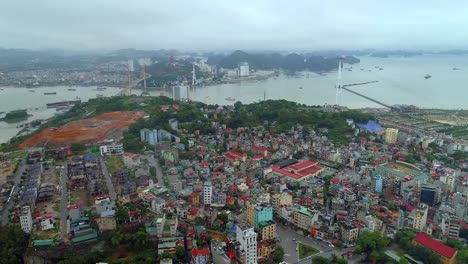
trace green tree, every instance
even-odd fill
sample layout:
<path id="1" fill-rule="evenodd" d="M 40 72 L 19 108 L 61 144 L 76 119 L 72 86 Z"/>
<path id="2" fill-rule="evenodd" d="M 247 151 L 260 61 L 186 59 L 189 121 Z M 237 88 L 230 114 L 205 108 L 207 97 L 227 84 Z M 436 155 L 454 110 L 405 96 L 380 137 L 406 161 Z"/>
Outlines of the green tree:
<path id="1" fill-rule="evenodd" d="M 17 225 L 13 226 L 12 224 L 8 226 L 4 226 L 0 227 L 0 255 L 1 263 L 10 264 L 22 263 L 22 257 L 26 249 L 27 243 L 27 237 L 23 230 Z"/>
<path id="2" fill-rule="evenodd" d="M 186 252 L 183 246 L 177 246 L 176 249 L 176 255 L 178 259 L 184 259 L 184 258 L 186 254 Z"/>
<path id="3" fill-rule="evenodd" d="M 402 256 L 399 261 L 399 264 L 408 264 L 409 263 L 407 259 L 406 258 Z"/>
<path id="4" fill-rule="evenodd" d="M 412 247 L 412 242 L 415 236 L 414 232 L 408 229 L 402 229 L 398 231 L 395 236 L 394 241 L 398 244 L 405 250 L 407 250 Z"/>
<path id="5" fill-rule="evenodd" d="M 72 152 L 81 152 L 86 150 L 86 146 L 84 144 L 78 143 L 73 143 L 70 146 L 70 150 L 71 148 Z"/>
<path id="6" fill-rule="evenodd" d="M 274 253 L 273 257 L 273 261 L 276 263 L 282 262 L 284 257 L 284 250 L 282 246 L 277 246 L 277 247 Z"/>
<path id="7" fill-rule="evenodd" d="M 468 263 L 468 249 L 462 249 L 464 250 L 459 250 L 457 255 L 457 259 L 458 263 Z"/>
<path id="8" fill-rule="evenodd" d="M 389 245 L 390 239 L 386 237 L 382 236 L 382 235 L 379 231 L 370 232 L 366 231 L 356 240 L 356 245 L 360 247 L 359 249 L 366 253 L 368 259 L 375 260 L 380 259 L 380 255 L 379 251 L 380 251 Z M 356 252 L 358 249 L 356 246 Z"/>

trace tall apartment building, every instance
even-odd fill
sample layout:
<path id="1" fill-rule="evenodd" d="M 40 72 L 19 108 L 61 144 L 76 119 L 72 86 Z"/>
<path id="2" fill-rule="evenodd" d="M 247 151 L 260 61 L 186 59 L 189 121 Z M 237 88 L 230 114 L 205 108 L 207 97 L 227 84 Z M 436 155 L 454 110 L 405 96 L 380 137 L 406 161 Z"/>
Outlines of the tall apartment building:
<path id="1" fill-rule="evenodd" d="M 251 225 L 256 229 L 258 228 L 260 222 L 269 221 L 273 219 L 273 209 L 271 206 L 267 205 L 257 204 L 253 203 L 249 203 L 247 206 L 247 223 Z"/>
<path id="2" fill-rule="evenodd" d="M 32 220 L 31 211 L 29 206 L 23 206 L 21 210 L 20 221 L 21 227 L 25 233 L 31 233 L 32 229 Z"/>
<path id="3" fill-rule="evenodd" d="M 309 230 L 312 225 L 317 221 L 318 221 L 318 212 L 312 210 L 308 208 L 301 206 L 300 207 L 296 207 L 292 210 L 294 210 L 293 215 L 293 224 L 300 228 L 304 230 Z"/>
<path id="4" fill-rule="evenodd" d="M 257 234 L 252 226 L 249 225 L 245 222 L 241 222 L 243 223 L 238 224 L 236 234 L 236 239 L 239 244 L 238 257 L 241 263 L 246 264 L 257 264 Z"/>
<path id="5" fill-rule="evenodd" d="M 425 203 L 431 206 L 436 205 L 439 201 L 439 197 L 440 189 L 436 186 L 434 184 L 428 183 L 422 183 L 420 189 L 420 202 Z"/>
<path id="6" fill-rule="evenodd" d="M 151 130 L 146 128 L 140 130 L 140 140 L 146 142 L 151 145 L 156 145 L 154 144 L 158 143 L 158 131 L 155 129 Z"/>
<path id="7" fill-rule="evenodd" d="M 423 203 L 419 203 L 414 211 L 413 224 L 413 230 L 422 231 L 423 229 L 426 225 L 428 213 L 428 205 Z"/>
<path id="8" fill-rule="evenodd" d="M 213 192 L 212 189 L 212 185 L 211 181 L 205 181 L 203 185 L 203 200 L 205 205 L 210 205 L 212 202 L 212 196 Z"/>
<path id="9" fill-rule="evenodd" d="M 442 219 L 441 228 L 444 235 L 453 238 L 458 238 L 459 236 L 460 226 L 460 222 L 457 216 L 453 215 L 444 214 L 443 216 L 442 214 Z"/>

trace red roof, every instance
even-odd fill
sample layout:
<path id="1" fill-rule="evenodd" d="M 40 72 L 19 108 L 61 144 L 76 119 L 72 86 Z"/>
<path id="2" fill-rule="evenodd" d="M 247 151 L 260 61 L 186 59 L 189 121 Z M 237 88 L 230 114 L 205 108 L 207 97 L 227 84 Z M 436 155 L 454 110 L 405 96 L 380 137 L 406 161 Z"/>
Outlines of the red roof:
<path id="1" fill-rule="evenodd" d="M 193 248 L 191 252 L 193 257 L 197 257 L 199 255 L 203 256 L 207 256 L 211 253 L 210 252 L 208 248 L 204 248 L 200 250 L 196 249 L 198 248 Z"/>
<path id="2" fill-rule="evenodd" d="M 228 152 L 230 154 L 237 157 L 242 158 L 247 156 L 246 154 L 242 153 L 232 150 Z"/>
<path id="3" fill-rule="evenodd" d="M 303 162 L 297 163 L 290 166 L 288 167 L 294 170 L 302 170 L 309 167 L 313 166 L 317 164 L 317 162 L 309 161 L 305 161 Z"/>
<path id="4" fill-rule="evenodd" d="M 264 156 L 258 155 L 254 155 L 252 158 L 252 160 L 261 160 L 263 157 Z"/>
<path id="5" fill-rule="evenodd" d="M 140 211 L 138 210 L 131 210 L 133 211 L 129 211 L 129 213 L 128 213 L 130 217 L 132 217 L 136 215 L 139 215 L 140 213 Z"/>
<path id="6" fill-rule="evenodd" d="M 425 247 L 437 253 L 442 256 L 449 258 L 449 259 L 453 257 L 456 252 L 456 250 L 432 238 L 428 236 L 425 233 L 421 232 L 415 237 L 415 241 Z"/>
<path id="7" fill-rule="evenodd" d="M 268 149 L 260 146 L 253 145 L 252 147 L 251 145 L 251 149 L 264 152 L 265 151 L 269 150 Z"/>

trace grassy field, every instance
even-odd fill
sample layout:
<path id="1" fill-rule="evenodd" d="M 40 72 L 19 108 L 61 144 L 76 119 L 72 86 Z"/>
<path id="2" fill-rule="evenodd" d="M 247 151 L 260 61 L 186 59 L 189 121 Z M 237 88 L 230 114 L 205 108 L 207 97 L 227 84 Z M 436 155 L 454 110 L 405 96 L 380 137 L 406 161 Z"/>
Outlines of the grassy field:
<path id="1" fill-rule="evenodd" d="M 304 244 L 302 243 L 298 243 L 298 247 L 299 259 L 303 259 L 310 256 L 317 254 L 320 252 L 319 250 L 312 247 Z"/>
<path id="2" fill-rule="evenodd" d="M 123 162 L 122 158 L 118 157 L 106 157 L 107 166 L 108 170 L 109 173 L 112 174 L 119 170 L 120 169 L 124 168 L 125 166 Z"/>

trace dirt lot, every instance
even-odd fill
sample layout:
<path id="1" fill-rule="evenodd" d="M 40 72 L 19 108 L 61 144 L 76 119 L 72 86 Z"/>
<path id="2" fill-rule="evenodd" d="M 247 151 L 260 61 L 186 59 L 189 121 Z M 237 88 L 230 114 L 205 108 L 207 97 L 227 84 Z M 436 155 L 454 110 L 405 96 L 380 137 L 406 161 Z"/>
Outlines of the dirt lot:
<path id="1" fill-rule="evenodd" d="M 102 142 L 106 139 L 113 138 L 111 139 L 119 140 L 122 136 L 122 129 L 133 123 L 142 117 L 146 115 L 146 113 L 139 111 L 125 111 L 123 112 L 112 112 L 103 114 L 87 119 L 75 121 L 58 128 L 47 128 L 29 138 L 19 145 L 20 150 L 21 149 L 46 146 L 59 147 L 66 146 L 72 143 L 81 143 L 85 144 L 89 143 L 94 144 Z"/>

